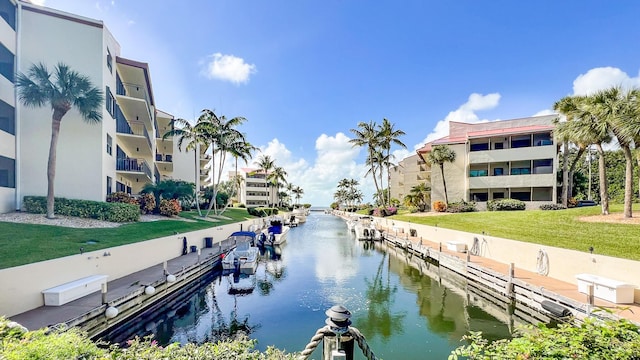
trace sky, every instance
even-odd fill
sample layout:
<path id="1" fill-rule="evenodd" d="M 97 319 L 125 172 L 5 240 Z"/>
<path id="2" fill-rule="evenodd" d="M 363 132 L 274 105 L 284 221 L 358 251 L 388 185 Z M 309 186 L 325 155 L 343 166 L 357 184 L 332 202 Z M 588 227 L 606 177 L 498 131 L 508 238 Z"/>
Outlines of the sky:
<path id="1" fill-rule="evenodd" d="M 381 121 L 385 118 L 407 134 L 400 138 L 407 148 L 392 147 L 396 162 L 412 154 L 424 143 L 447 135 L 449 121 L 478 122 L 511 119 L 552 113 L 553 103 L 566 95 L 585 94 L 614 85 L 640 86 L 640 28 L 637 24 L 640 1 L 544 0 L 536 1 L 486 0 L 451 1 L 413 0 L 296 0 L 245 1 L 241 0 L 31 0 L 45 6 L 103 21 L 121 46 L 121 56 L 149 64 L 157 108 L 180 118 L 194 120 L 204 108 L 228 117 L 244 116 L 248 121 L 239 128 L 260 152 L 253 156 L 270 155 L 288 173 L 288 181 L 305 190 L 301 202 L 328 207 L 340 178 L 358 179 L 366 201 L 372 203 L 373 179 L 365 177 L 366 150 L 349 144 L 358 122 Z"/>

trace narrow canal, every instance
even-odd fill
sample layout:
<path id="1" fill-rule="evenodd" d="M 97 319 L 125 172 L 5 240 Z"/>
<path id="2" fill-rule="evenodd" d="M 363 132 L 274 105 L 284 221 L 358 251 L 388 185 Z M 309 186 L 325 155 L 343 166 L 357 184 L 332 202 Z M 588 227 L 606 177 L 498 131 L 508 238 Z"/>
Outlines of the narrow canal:
<path id="1" fill-rule="evenodd" d="M 289 232 L 286 244 L 278 249 L 268 248 L 263 252 L 256 274 L 235 278 L 231 275 L 216 275 L 183 299 L 158 309 L 153 315 L 139 318 L 110 335 L 107 340 L 121 342 L 136 335 L 142 336 L 153 334 L 159 344 L 214 341 L 238 329 L 248 332 L 250 337 L 258 340 L 257 348 L 263 350 L 270 345 L 289 351 L 301 351 L 319 327 L 324 326 L 325 310 L 336 304 L 342 304 L 352 312 L 353 325 L 361 331 L 377 356 L 387 359 L 446 359 L 450 351 L 461 344 L 460 338 L 470 330 L 481 331 L 490 339 L 509 338 L 512 325 L 505 318 L 469 300 L 469 296 L 462 287 L 455 288 L 454 281 L 442 282 L 442 273 L 437 281 L 428 275 L 442 270 L 419 259 L 420 266 L 411 266 L 401 251 L 356 241 L 340 218 L 320 212 L 312 212 L 305 223 Z M 321 358 L 322 345 L 310 358 Z M 356 359 L 364 358 L 356 348 Z"/>

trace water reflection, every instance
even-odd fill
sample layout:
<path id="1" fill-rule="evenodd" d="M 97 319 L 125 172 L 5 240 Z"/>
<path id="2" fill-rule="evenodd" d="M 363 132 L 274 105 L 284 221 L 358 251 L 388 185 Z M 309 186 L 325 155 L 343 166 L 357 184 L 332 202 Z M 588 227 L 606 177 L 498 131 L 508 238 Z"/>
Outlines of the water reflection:
<path id="1" fill-rule="evenodd" d="M 126 332 L 119 335 L 122 342 L 135 334 L 143 336 L 153 333 L 160 344 L 213 341 L 243 331 L 258 340 L 257 349 L 264 350 L 270 345 L 293 352 L 302 350 L 316 330 L 324 325 L 324 311 L 333 305 L 342 304 L 352 312 L 353 325 L 365 335 L 369 344 L 379 357 L 390 359 L 446 358 L 451 350 L 460 344 L 459 339 L 470 330 L 482 330 L 490 338 L 508 338 L 513 319 L 499 306 L 487 300 L 485 295 L 471 292 L 464 278 L 414 257 L 406 257 L 403 251 L 377 243 L 359 242 L 352 237 L 341 219 L 329 215 L 312 213 L 305 224 L 290 230 L 287 242 L 281 247 L 268 247 L 261 249 L 258 267 L 255 274 L 247 277 L 212 276 L 191 293 L 186 293 L 153 314 L 144 316 L 125 326 Z M 311 358 L 321 358 L 320 353 L 314 353 Z"/>

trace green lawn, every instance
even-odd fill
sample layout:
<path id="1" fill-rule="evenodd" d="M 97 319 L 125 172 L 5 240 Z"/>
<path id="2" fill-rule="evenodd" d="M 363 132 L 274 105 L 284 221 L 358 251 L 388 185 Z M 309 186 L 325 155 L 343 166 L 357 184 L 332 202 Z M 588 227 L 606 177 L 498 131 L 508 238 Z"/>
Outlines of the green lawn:
<path id="1" fill-rule="evenodd" d="M 578 217 L 600 214 L 601 208 L 597 206 L 554 211 L 516 211 L 463 213 L 438 216 L 412 216 L 411 214 L 397 215 L 392 218 L 404 221 L 481 234 L 484 230 L 487 235 L 588 252 L 590 246 L 594 246 L 594 253 L 635 260 L 640 260 L 640 225 L 626 224 L 594 223 L 579 221 Z M 615 204 L 610 207 L 611 212 L 622 212 L 622 205 Z M 640 217 L 640 204 L 634 204 L 634 217 Z"/>
<path id="2" fill-rule="evenodd" d="M 198 212 L 184 212 L 179 215 L 195 221 L 167 220 L 127 224 L 116 228 L 79 229 L 45 225 L 37 225 L 0 222 L 0 269 L 66 256 L 79 253 L 81 247 L 86 251 L 90 251 L 117 246 L 170 235 L 177 232 L 181 233 L 213 227 L 241 221 L 254 217 L 247 213 L 246 209 L 230 208 L 222 215 L 227 218 L 214 222 L 198 219 Z"/>

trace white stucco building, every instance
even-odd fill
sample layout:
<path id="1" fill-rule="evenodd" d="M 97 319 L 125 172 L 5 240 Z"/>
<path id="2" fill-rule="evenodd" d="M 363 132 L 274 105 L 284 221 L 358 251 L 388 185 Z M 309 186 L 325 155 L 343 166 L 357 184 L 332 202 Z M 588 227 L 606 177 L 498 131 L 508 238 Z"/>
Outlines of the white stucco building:
<path id="1" fill-rule="evenodd" d="M 544 203 L 555 203 L 557 199 L 557 189 L 558 147 L 551 132 L 554 128 L 553 121 L 558 115 L 548 115 L 535 117 L 471 124 L 450 121 L 449 135 L 427 144 L 417 151 L 425 160 L 433 145 L 447 145 L 457 154 L 454 163 L 444 163 L 444 169 L 449 202 L 461 201 L 477 201 L 481 208 L 488 200 L 510 198 L 525 201 L 528 208 L 535 208 Z M 444 200 L 444 192 L 441 172 L 437 165 L 433 165 L 431 173 L 431 201 Z"/>
<path id="2" fill-rule="evenodd" d="M 21 208 L 22 197 L 29 195 L 47 195 L 47 165 L 51 132 L 51 107 L 27 108 L 18 102 L 12 74 L 27 71 L 32 64 L 43 63 L 51 72 L 58 63 L 63 63 L 79 73 L 88 76 L 93 84 L 104 92 L 105 99 L 102 109 L 102 121 L 92 124 L 85 122 L 76 109 L 71 109 L 62 119 L 57 149 L 55 197 L 103 201 L 110 192 L 121 191 L 137 194 L 145 184 L 171 178 L 193 182 L 199 187 L 201 178 L 200 170 L 204 168 L 201 158 L 206 150 L 193 152 L 178 151 L 175 140 L 162 138 L 171 125 L 172 115 L 157 109 L 152 88 L 150 69 L 147 63 L 122 57 L 120 46 L 103 22 L 21 1 L 0 0 L 0 119 L 0 211 L 5 212 Z"/>

